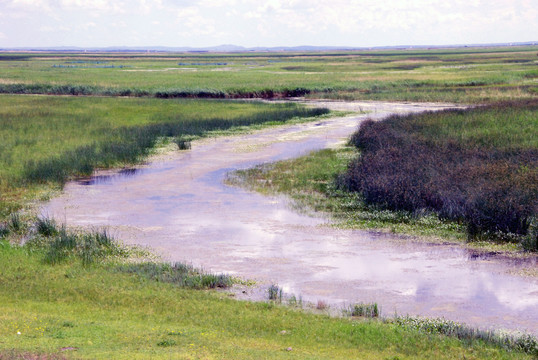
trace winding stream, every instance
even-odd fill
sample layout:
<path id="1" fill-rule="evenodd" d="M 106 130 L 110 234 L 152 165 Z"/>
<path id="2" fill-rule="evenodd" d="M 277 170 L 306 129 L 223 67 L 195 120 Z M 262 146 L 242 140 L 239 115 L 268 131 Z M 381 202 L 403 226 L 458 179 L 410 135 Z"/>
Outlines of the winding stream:
<path id="1" fill-rule="evenodd" d="M 115 237 L 132 244 L 146 245 L 169 261 L 184 261 L 211 271 L 228 273 L 259 281 L 262 290 L 273 282 L 308 301 L 344 306 L 356 302 L 378 302 L 384 315 L 403 314 L 443 317 L 486 328 L 518 329 L 538 334 L 538 279 L 516 275 L 522 267 L 536 267 L 536 257 L 525 260 L 501 259 L 493 255 L 473 253 L 457 245 L 428 244 L 404 237 L 367 231 L 336 230 L 327 225 L 327 220 L 302 215 L 293 211 L 285 198 L 267 197 L 223 184 L 224 175 L 231 170 L 250 167 L 260 163 L 302 156 L 310 151 L 342 144 L 364 118 L 382 118 L 390 114 L 442 109 L 449 105 L 371 102 L 309 102 L 317 106 L 325 106 L 335 110 L 370 111 L 367 115 L 356 114 L 341 118 L 325 119 L 312 123 L 270 128 L 245 135 L 214 138 L 194 142 L 191 150 L 158 156 L 136 170 L 110 171 L 100 173 L 88 180 L 68 183 L 62 195 L 43 206 L 42 212 L 70 226 L 107 227 Z M 256 299 L 256 291 L 248 296 Z"/>

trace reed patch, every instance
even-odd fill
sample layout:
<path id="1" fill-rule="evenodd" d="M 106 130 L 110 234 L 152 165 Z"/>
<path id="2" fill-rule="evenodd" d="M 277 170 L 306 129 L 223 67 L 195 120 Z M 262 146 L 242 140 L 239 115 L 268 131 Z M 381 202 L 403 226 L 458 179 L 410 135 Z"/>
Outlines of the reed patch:
<path id="1" fill-rule="evenodd" d="M 360 193 L 366 202 L 392 210 L 413 212 L 434 211 L 442 218 L 464 223 L 470 239 L 490 239 L 502 241 L 516 240 L 524 244 L 532 244 L 536 235 L 534 227 L 530 227 L 538 213 L 538 146 L 536 134 L 538 123 L 538 101 L 507 102 L 466 110 L 447 110 L 442 112 L 403 116 L 399 115 L 392 116 L 381 122 L 366 121 L 350 140 L 361 152 L 361 156 L 350 164 L 345 176 L 341 177 L 339 182 L 342 188 Z"/>

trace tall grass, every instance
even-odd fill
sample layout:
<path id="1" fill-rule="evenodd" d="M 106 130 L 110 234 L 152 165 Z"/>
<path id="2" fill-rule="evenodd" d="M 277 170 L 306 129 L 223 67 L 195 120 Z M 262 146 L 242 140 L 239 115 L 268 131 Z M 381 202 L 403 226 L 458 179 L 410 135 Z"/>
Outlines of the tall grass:
<path id="1" fill-rule="evenodd" d="M 36 222 L 36 229 L 38 233 L 46 237 L 48 237 L 56 235 L 59 233 L 58 227 L 55 220 L 47 217 L 39 217 Z"/>
<path id="2" fill-rule="evenodd" d="M 0 239 L 2 239 L 9 235 L 10 233 L 9 227 L 5 224 L 4 223 L 0 223 Z"/>
<path id="3" fill-rule="evenodd" d="M 482 330 L 449 320 L 443 319 L 434 319 L 404 316 L 398 316 L 392 321 L 403 328 L 417 330 L 423 333 L 432 334 L 440 334 L 458 338 L 465 341 L 477 340 L 481 340 L 489 344 L 493 344 L 509 350 L 521 351 L 535 357 L 538 357 L 538 340 L 533 336 L 529 334 L 519 333 L 506 333 L 490 330 Z"/>
<path id="4" fill-rule="evenodd" d="M 348 309 L 345 309 L 344 314 L 351 316 L 360 317 L 372 318 L 376 318 L 380 316 L 380 311 L 379 307 L 377 303 L 360 303 L 354 304 L 349 306 Z"/>
<path id="5" fill-rule="evenodd" d="M 55 265 L 62 263 L 69 259 L 79 259 L 85 267 L 97 262 L 102 261 L 110 257 L 127 257 L 128 251 L 115 242 L 108 232 L 105 230 L 86 233 L 77 233 L 68 231 L 64 226 L 61 227 L 51 229 L 47 232 L 51 235 L 45 235 L 50 238 L 46 241 L 38 238 L 34 239 L 30 242 L 30 247 L 40 247 L 45 249 L 45 255 L 43 261 L 48 264 Z"/>
<path id="6" fill-rule="evenodd" d="M 280 303 L 282 302 L 283 294 L 283 289 L 278 286 L 279 285 L 271 284 L 267 290 L 268 295 L 268 299 L 272 301 L 276 301 Z"/>
<path id="7" fill-rule="evenodd" d="M 134 163 L 142 156 L 147 155 L 148 151 L 153 147 L 157 139 L 162 137 L 193 136 L 200 136 L 209 131 L 223 130 L 235 127 L 246 126 L 268 122 L 276 122 L 283 121 L 296 117 L 304 117 L 317 116 L 328 113 L 327 109 L 309 109 L 294 107 L 282 108 L 278 111 L 262 112 L 246 116 L 240 116 L 229 118 L 220 117 L 203 120 L 197 119 L 186 119 L 182 117 L 162 119 L 166 122 L 136 127 L 123 127 L 110 132 L 105 140 L 71 150 L 52 158 L 39 161 L 30 160 L 26 162 L 23 179 L 33 182 L 45 182 L 50 181 L 65 182 L 69 176 L 78 175 L 90 175 L 96 167 L 101 166 L 105 167 L 117 163 Z"/>
<path id="8" fill-rule="evenodd" d="M 180 287 L 195 289 L 202 289 L 225 288 L 232 286 L 234 282 L 233 278 L 225 274 L 214 274 L 205 272 L 201 270 L 197 269 L 192 266 L 177 262 L 173 264 L 149 262 L 143 263 L 116 265 L 111 271 L 132 274 L 154 281 L 170 283 Z"/>
<path id="9" fill-rule="evenodd" d="M 150 152 L 157 141 L 162 138 L 179 138 L 183 139 L 203 136 L 206 132 L 269 122 L 283 122 L 296 117 L 308 117 L 328 113 L 327 109 L 309 109 L 292 104 L 265 104 L 253 102 L 111 98 L 78 98 L 2 95 L 0 99 L 0 216 L 5 217 L 16 210 L 21 198 L 28 196 L 26 192 L 37 184 L 49 183 L 60 185 L 70 177 L 90 175 L 95 168 L 135 163 Z"/>
<path id="10" fill-rule="evenodd" d="M 342 182 L 348 190 L 360 192 L 366 201 L 395 210 L 415 211 L 430 210 L 438 212 L 441 217 L 466 223 L 469 238 L 483 237 L 510 240 L 516 237 L 537 236 L 529 232 L 529 226 L 538 212 L 538 123 L 538 100 L 509 102 L 466 110 L 448 110 L 443 112 L 404 116 L 393 116 L 381 122 L 366 121 L 350 140 L 362 151 L 361 157 L 351 164 Z"/>

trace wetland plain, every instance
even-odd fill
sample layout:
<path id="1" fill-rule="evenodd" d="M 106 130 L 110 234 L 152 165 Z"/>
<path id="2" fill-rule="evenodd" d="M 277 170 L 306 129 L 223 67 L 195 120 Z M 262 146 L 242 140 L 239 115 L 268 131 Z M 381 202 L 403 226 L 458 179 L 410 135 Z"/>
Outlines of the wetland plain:
<path id="1" fill-rule="evenodd" d="M 335 227 L 328 213 L 307 214 L 284 194 L 262 195 L 236 185 L 234 171 L 312 156 L 311 152 L 327 148 L 346 157 L 344 147 L 361 122 L 369 118 L 379 123 L 388 116 L 458 108 L 467 122 L 466 108 L 517 99 L 531 104 L 518 119 L 525 136 L 514 136 L 502 144 L 515 153 L 522 140 L 529 154 L 536 150 L 537 113 L 534 104 L 537 92 L 536 47 L 460 48 L 443 50 L 220 54 L 0 53 L 0 124 L 0 213 L 2 310 L 0 355 L 43 354 L 54 356 L 68 348 L 83 358 L 150 356 L 265 357 L 292 344 L 297 357 L 348 358 L 361 353 L 373 358 L 398 356 L 455 358 L 472 354 L 478 358 L 525 358 L 538 352 L 533 336 L 506 340 L 481 335 L 443 336 L 366 318 L 340 319 L 297 311 L 267 300 L 266 288 L 276 284 L 289 296 L 336 310 L 364 302 L 379 304 L 383 315 L 442 317 L 485 330 L 518 330 L 538 334 L 538 283 L 535 275 L 536 197 L 529 199 L 520 234 L 480 234 L 489 245 L 482 249 L 465 245 L 466 221 L 440 218 L 431 223 L 426 237 L 390 232 L 383 226 Z M 145 279 L 139 272 L 120 274 L 124 262 L 147 261 L 145 247 L 166 262 L 180 261 L 206 271 L 234 275 L 246 293 L 199 291 Z M 83 234 L 104 230 L 132 250 L 99 252 L 100 236 L 68 237 L 67 231 Z M 403 222 L 421 221 L 424 210 L 402 213 L 369 203 L 376 214 Z M 531 184 L 536 168 L 532 155 L 528 163 L 511 164 L 520 180 Z M 478 136 L 485 145 L 501 126 L 486 124 Z M 333 189 L 347 164 L 328 179 L 316 182 L 318 187 Z M 54 266 L 43 261 L 56 247 L 64 260 Z M 511 121 L 510 107 L 493 115 L 501 123 Z M 43 231 L 43 219 L 51 219 L 61 230 Z M 452 235 L 435 231 L 436 224 L 457 229 Z M 369 216 L 359 205 L 348 206 Z"/>
<path id="2" fill-rule="evenodd" d="M 61 219 L 71 226 L 81 228 L 105 228 L 116 237 L 130 244 L 147 246 L 168 261 L 181 261 L 218 273 L 224 273 L 258 281 L 259 288 L 250 290 L 254 294 L 261 294 L 272 284 L 279 284 L 289 295 L 296 294 L 312 304 L 322 300 L 332 306 L 342 308 L 349 304 L 364 302 L 377 302 L 386 314 L 441 317 L 488 329 L 499 328 L 528 331 L 538 335 L 538 282 L 536 278 L 517 275 L 518 270 L 537 267 L 536 257 L 511 261 L 490 254 L 470 251 L 455 244 L 436 244 L 422 243 L 409 237 L 369 231 L 333 229 L 329 220 L 300 214 L 283 197 L 266 197 L 224 184 L 227 173 L 265 163 L 308 155 L 312 151 L 342 145 L 365 118 L 382 119 L 392 114 L 440 110 L 457 106 L 448 104 L 432 104 L 373 102 L 335 102 L 333 110 L 364 111 L 369 113 L 320 120 L 291 126 L 285 125 L 244 135 L 213 138 L 194 142 L 190 151 L 165 154 L 139 168 L 67 183 L 61 196 L 53 199 L 41 210 L 42 216 Z M 309 106 L 331 107 L 334 103 L 308 101 Z"/>

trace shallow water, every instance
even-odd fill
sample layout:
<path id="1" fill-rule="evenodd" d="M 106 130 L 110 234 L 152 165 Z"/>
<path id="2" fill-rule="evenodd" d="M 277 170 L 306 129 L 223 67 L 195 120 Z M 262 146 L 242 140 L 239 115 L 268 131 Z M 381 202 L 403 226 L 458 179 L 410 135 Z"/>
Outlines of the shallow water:
<path id="1" fill-rule="evenodd" d="M 247 135 L 217 138 L 194 142 L 191 150 L 161 156 L 136 169 L 102 172 L 89 179 L 67 184 L 63 195 L 52 200 L 43 207 L 42 213 L 73 226 L 106 227 L 118 238 L 127 243 L 146 245 L 170 261 L 184 261 L 211 271 L 228 273 L 259 281 L 264 286 L 275 283 L 307 301 L 322 301 L 343 306 L 356 302 L 376 302 L 381 305 L 383 315 L 404 314 L 443 317 L 487 328 L 501 328 L 525 330 L 538 334 L 538 279 L 512 274 L 522 267 L 536 267 L 536 257 L 525 261 L 514 261 L 487 254 L 474 253 L 455 245 L 437 245 L 421 243 L 409 238 L 366 231 L 337 230 L 327 226 L 326 220 L 299 214 L 293 211 L 285 198 L 267 197 L 222 183 L 227 172 L 261 163 L 300 156 L 314 150 L 337 145 L 345 141 L 361 121 L 368 117 L 381 118 L 391 113 L 441 109 L 446 106 L 431 104 L 396 104 L 375 102 L 313 103 L 339 110 L 369 110 L 370 114 L 323 120 L 312 123 L 266 129 Z"/>

